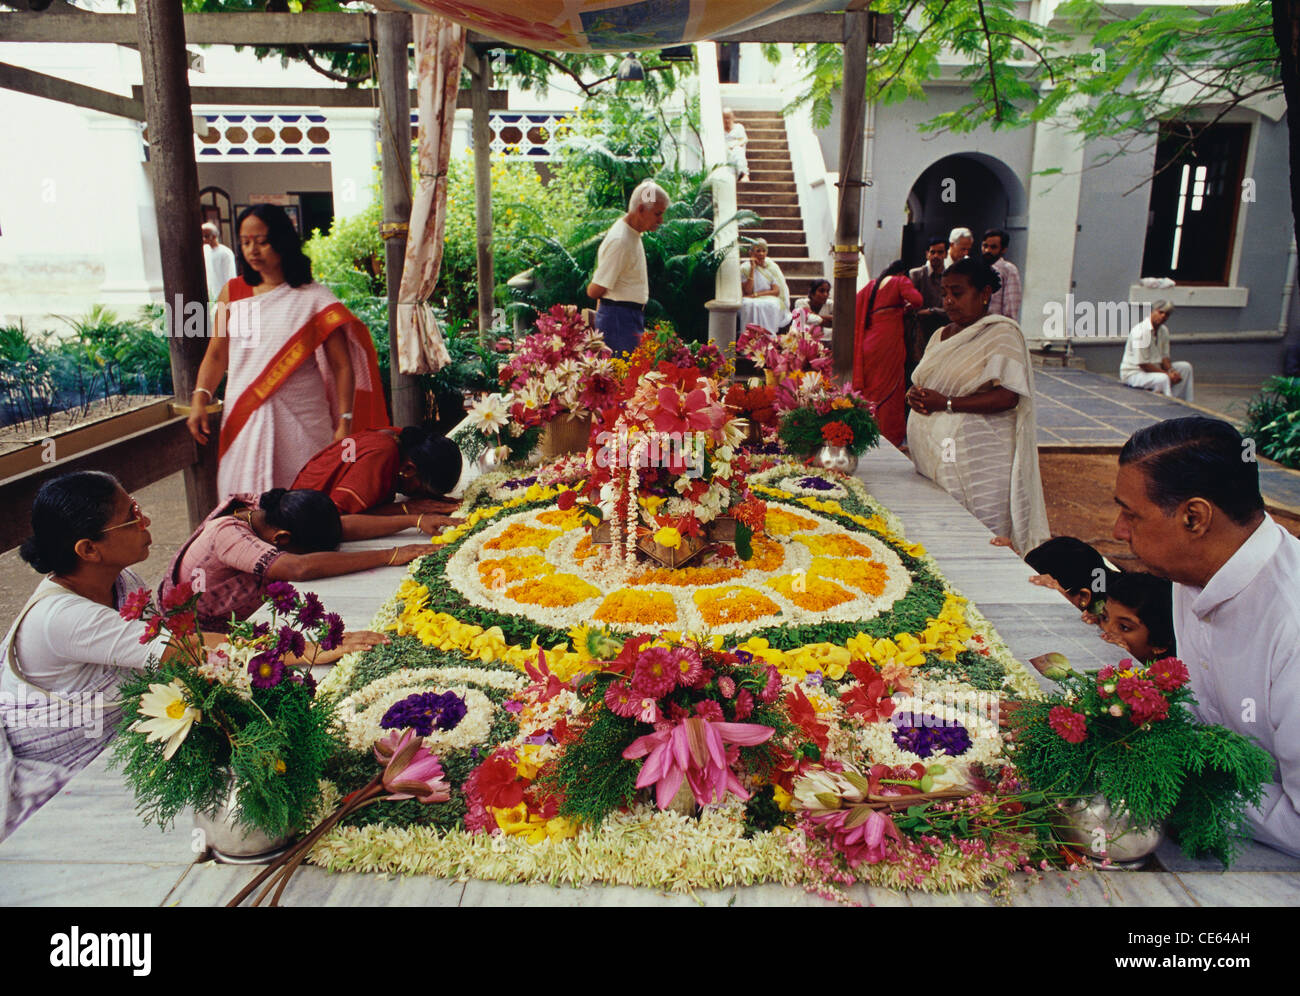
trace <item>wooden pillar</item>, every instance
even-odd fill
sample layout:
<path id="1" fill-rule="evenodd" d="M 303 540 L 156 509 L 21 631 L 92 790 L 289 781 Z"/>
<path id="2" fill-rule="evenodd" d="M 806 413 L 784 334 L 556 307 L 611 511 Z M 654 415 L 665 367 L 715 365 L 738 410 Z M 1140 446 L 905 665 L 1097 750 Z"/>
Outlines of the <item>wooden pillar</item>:
<path id="1" fill-rule="evenodd" d="M 480 336 L 485 339 L 491 326 L 494 307 L 494 266 L 491 244 L 493 230 L 490 155 L 489 91 L 492 83 L 491 67 L 486 51 L 475 51 L 473 64 L 467 59 L 472 75 L 472 87 L 471 94 L 475 179 L 478 323 Z"/>
<path id="2" fill-rule="evenodd" d="M 869 11 L 861 10 L 845 12 L 844 24 L 842 110 L 839 161 L 839 201 L 836 235 L 836 260 L 833 279 L 834 308 L 833 313 L 833 369 L 838 378 L 852 374 L 856 285 L 860 249 L 865 111 L 865 85 L 869 35 Z"/>
<path id="3" fill-rule="evenodd" d="M 182 6 L 172 0 L 141 0 L 137 7 L 137 23 L 149 144 L 149 172 L 153 186 L 165 299 L 170 312 L 169 347 L 174 387 L 179 404 L 188 405 L 208 340 L 206 271 L 202 252 L 201 221 Z M 189 522 L 193 529 L 216 506 L 217 426 L 213 418 L 210 443 L 197 449 L 198 460 L 184 471 Z M 202 330 L 200 335 L 181 335 L 188 325 L 190 333 Z"/>
<path id="4" fill-rule="evenodd" d="M 412 181 L 409 73 L 409 49 L 412 38 L 411 14 L 380 12 L 375 14 L 376 52 L 380 101 L 380 136 L 383 209 L 382 215 L 388 295 L 392 416 L 395 426 L 419 425 L 426 417 L 424 401 L 415 376 L 399 374 L 397 339 L 397 302 L 404 266 L 409 221 L 412 207 Z"/>

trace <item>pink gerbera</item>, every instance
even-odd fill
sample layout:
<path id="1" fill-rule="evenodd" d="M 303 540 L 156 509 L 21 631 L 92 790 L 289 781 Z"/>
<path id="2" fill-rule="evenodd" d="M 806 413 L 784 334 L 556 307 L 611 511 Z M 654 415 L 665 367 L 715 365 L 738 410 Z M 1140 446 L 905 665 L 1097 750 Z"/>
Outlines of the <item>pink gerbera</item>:
<path id="1" fill-rule="evenodd" d="M 1181 687 L 1189 681 L 1189 674 L 1184 664 L 1176 658 L 1169 657 L 1156 662 L 1149 668 L 1149 676 L 1162 691 L 1173 691 Z"/>
<path id="2" fill-rule="evenodd" d="M 759 695 L 760 700 L 769 704 L 775 701 L 779 695 L 781 690 L 781 681 L 779 672 L 773 665 L 767 665 L 767 678 L 765 686 Z"/>
<path id="3" fill-rule="evenodd" d="M 631 685 L 633 691 L 639 695 L 652 697 L 657 699 L 674 688 L 678 681 L 679 668 L 672 652 L 664 648 L 653 647 L 642 651 L 636 663 Z"/>
<path id="4" fill-rule="evenodd" d="M 1067 742 L 1075 744 L 1081 743 L 1087 738 L 1087 725 L 1085 716 L 1064 706 L 1055 706 L 1050 711 L 1048 717 L 1049 724 L 1056 733 Z"/>
<path id="5" fill-rule="evenodd" d="M 695 713 L 696 715 L 713 722 L 723 722 L 725 719 L 721 706 L 716 701 L 709 699 L 705 699 L 695 704 Z"/>
<path id="6" fill-rule="evenodd" d="M 640 697 L 634 694 L 625 682 L 617 681 L 611 683 L 605 693 L 605 702 L 607 706 L 614 714 L 626 718 L 636 717 L 640 711 Z"/>
<path id="7" fill-rule="evenodd" d="M 677 680 L 680 685 L 686 687 L 695 687 L 698 683 L 704 669 L 700 656 L 696 652 L 686 649 L 677 650 L 676 664 L 677 668 Z"/>
<path id="8" fill-rule="evenodd" d="M 1119 678 L 1117 689 L 1119 696 L 1131 708 L 1130 718 L 1134 725 L 1140 725 L 1164 719 L 1168 714 L 1168 703 L 1153 681 L 1133 677 Z"/>
<path id="9" fill-rule="evenodd" d="M 119 613 L 123 619 L 132 620 L 137 620 L 141 618 L 145 608 L 150 604 L 150 593 L 148 589 L 142 588 L 128 594 L 123 600 Z"/>

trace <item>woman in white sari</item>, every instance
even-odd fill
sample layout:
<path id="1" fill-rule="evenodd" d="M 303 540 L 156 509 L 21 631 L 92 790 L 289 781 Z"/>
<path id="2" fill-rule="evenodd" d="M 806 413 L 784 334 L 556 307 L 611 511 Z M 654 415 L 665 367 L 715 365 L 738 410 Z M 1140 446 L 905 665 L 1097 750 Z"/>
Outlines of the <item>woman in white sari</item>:
<path id="1" fill-rule="evenodd" d="M 750 259 L 740 264 L 742 298 L 740 316 L 741 327 L 754 323 L 775 334 L 790 318 L 790 298 L 785 279 L 776 263 L 767 259 L 768 245 L 762 238 L 752 242 Z"/>
<path id="2" fill-rule="evenodd" d="M 934 480 L 990 529 L 1022 555 L 1050 538 L 1037 457 L 1031 364 L 1024 336 L 1015 321 L 987 313 L 989 298 L 1001 283 L 996 273 L 979 258 L 968 258 L 949 267 L 942 276 L 943 306 L 951 322 L 930 339 L 905 400 L 911 409 L 907 425 L 907 444 L 918 472 Z"/>

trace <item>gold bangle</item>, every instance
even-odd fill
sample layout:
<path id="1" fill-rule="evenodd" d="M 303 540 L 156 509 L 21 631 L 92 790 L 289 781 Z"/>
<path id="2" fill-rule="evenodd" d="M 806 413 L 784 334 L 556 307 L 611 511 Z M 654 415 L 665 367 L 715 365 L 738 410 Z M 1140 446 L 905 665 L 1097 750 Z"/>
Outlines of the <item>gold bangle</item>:
<path id="1" fill-rule="evenodd" d="M 396 557 L 399 551 L 400 547 L 394 547 L 390 556 L 387 566 L 393 566 L 395 563 Z"/>
<path id="2" fill-rule="evenodd" d="M 409 510 L 407 506 L 407 503 L 403 502 L 402 505 L 403 513 L 409 516 Z"/>
<path id="3" fill-rule="evenodd" d="M 416 526 L 417 530 L 421 530 L 422 518 L 422 513 L 417 518 Z"/>

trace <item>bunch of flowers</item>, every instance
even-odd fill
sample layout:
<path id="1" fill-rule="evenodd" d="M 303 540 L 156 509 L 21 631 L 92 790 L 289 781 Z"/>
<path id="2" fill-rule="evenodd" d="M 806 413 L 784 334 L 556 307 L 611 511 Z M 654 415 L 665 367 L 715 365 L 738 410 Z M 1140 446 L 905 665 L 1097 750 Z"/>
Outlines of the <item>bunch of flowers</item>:
<path id="1" fill-rule="evenodd" d="M 171 648 L 164 658 L 129 676 L 121 687 L 125 714 L 114 754 L 134 792 L 144 819 L 167 825 L 186 807 L 212 813 L 225 802 L 232 777 L 237 794 L 236 818 L 276 838 L 303 827 L 320 795 L 319 778 L 337 743 L 332 702 L 315 697 L 315 683 L 309 671 L 319 650 L 337 649 L 343 638 L 343 620 L 326 610 L 314 593 L 300 595 L 284 581 L 268 584 L 264 599 L 271 608 L 271 622 L 234 624 L 227 643 L 206 649 L 195 626 L 196 595 L 187 582 L 171 590 L 159 609 L 145 589 L 131 595 L 120 610 L 126 618 L 146 620 L 146 640 L 164 630 L 171 634 Z"/>
<path id="2" fill-rule="evenodd" d="M 1262 785 L 1272 778 L 1273 759 L 1251 741 L 1223 727 L 1196 722 L 1190 709 L 1194 702 L 1185 666 L 1175 658 L 1165 658 L 1145 667 L 1128 660 L 1087 675 L 1073 670 L 1059 654 L 1034 661 L 1045 676 L 1062 684 L 1063 691 L 1044 700 L 1024 703 L 1009 719 L 1016 736 L 1011 750 L 1015 765 L 1029 786 L 1069 798 L 1105 797 L 1116 814 L 1127 814 L 1138 828 L 1167 822 L 1189 855 L 1210 851 L 1228 864 L 1244 829 L 1244 809 L 1259 800 Z"/>
<path id="3" fill-rule="evenodd" d="M 558 813 L 579 823 L 595 825 L 616 808 L 630 804 L 637 789 L 653 790 L 657 808 L 667 809 L 686 785 L 695 806 L 720 803 L 729 795 L 748 800 L 754 783 L 769 780 L 778 767 L 791 761 L 787 741 L 802 741 L 802 735 L 790 721 L 781 700 L 781 679 L 777 670 L 742 650 L 723 650 L 721 640 L 706 642 L 666 634 L 658 638 L 639 636 L 626 640 L 608 660 L 590 662 L 591 672 L 575 680 L 582 710 L 561 735 L 562 753 L 539 777 L 559 796 Z M 618 642 L 606 639 L 612 651 Z"/>
<path id="4" fill-rule="evenodd" d="M 509 392 L 509 414 L 523 428 L 543 426 L 562 413 L 584 417 L 613 403 L 619 388 L 612 354 L 600 334 L 586 324 L 578 310 L 557 305 L 536 320 L 537 331 L 520 340 L 499 371 L 500 382 Z"/>
<path id="5" fill-rule="evenodd" d="M 688 343 L 679 338 L 669 323 L 658 322 L 647 329 L 638 347 L 628 358 L 624 382 L 634 386 L 642 375 L 664 364 L 675 367 L 696 369 L 700 375 L 717 380 L 726 380 L 732 372 L 732 365 L 713 342 Z"/>
<path id="6" fill-rule="evenodd" d="M 878 443 L 880 434 L 874 415 L 874 408 L 866 399 L 846 385 L 836 388 L 823 378 L 804 378 L 797 382 L 785 381 L 778 387 L 776 404 L 781 413 L 779 437 L 783 445 L 792 453 L 813 453 L 824 445 L 843 446 L 856 457 Z"/>
<path id="7" fill-rule="evenodd" d="M 467 458 L 473 460 L 486 450 L 496 450 L 501 462 L 518 462 L 524 460 L 537 447 L 541 434 L 542 424 L 527 425 L 511 416 L 516 401 L 512 394 L 487 394 L 480 398 L 468 411 L 463 428 L 456 433 L 458 444 Z"/>
<path id="8" fill-rule="evenodd" d="M 792 323 L 784 333 L 774 333 L 757 324 L 748 324 L 737 339 L 736 346 L 737 355 L 747 358 L 758 367 L 780 377 L 809 372 L 826 373 L 831 369 L 832 357 L 822 338 L 819 327 L 799 321 Z"/>
<path id="9" fill-rule="evenodd" d="M 749 387 L 737 381 L 728 390 L 725 397 L 725 403 L 728 408 L 737 412 L 749 421 L 751 425 L 763 428 L 772 428 L 777 424 L 776 393 L 775 386 L 765 384 L 754 387 Z"/>

